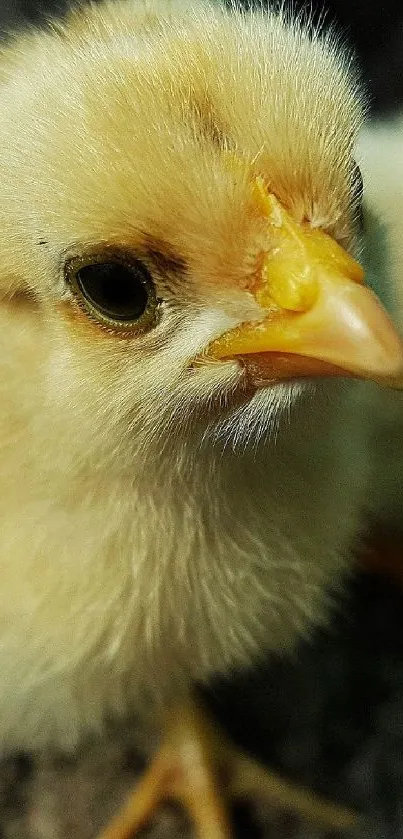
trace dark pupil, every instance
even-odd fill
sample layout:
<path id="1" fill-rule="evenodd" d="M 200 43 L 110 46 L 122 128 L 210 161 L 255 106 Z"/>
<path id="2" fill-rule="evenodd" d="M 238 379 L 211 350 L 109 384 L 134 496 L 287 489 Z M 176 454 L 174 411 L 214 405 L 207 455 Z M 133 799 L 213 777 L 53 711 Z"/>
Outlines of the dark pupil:
<path id="1" fill-rule="evenodd" d="M 123 321 L 131 321 L 139 319 L 146 309 L 148 301 L 148 293 L 146 285 L 148 273 L 142 265 L 129 267 L 117 262 L 105 262 L 86 266 L 77 271 L 77 282 L 85 298 L 102 314 L 114 320 Z"/>

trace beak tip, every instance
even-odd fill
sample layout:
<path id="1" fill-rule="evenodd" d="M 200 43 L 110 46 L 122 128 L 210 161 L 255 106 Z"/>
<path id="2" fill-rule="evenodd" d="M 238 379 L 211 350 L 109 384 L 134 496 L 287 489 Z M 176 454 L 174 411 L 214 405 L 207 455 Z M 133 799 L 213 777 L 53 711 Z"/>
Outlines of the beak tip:
<path id="1" fill-rule="evenodd" d="M 403 351 L 400 362 L 382 378 L 377 381 L 380 385 L 384 385 L 396 390 L 403 390 Z"/>
<path id="2" fill-rule="evenodd" d="M 403 389 L 403 343 L 391 321 L 384 320 L 383 341 L 379 341 L 379 349 L 382 350 L 382 359 L 380 365 L 379 379 L 375 374 L 371 377 L 380 384 L 384 384 L 394 388 Z"/>

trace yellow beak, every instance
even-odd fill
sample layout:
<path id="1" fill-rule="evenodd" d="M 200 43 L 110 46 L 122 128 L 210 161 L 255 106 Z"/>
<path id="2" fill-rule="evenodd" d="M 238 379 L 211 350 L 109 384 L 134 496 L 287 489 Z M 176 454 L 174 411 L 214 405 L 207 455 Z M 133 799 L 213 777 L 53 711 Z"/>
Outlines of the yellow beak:
<path id="1" fill-rule="evenodd" d="M 268 220 L 268 250 L 263 256 L 256 279 L 249 289 L 266 314 L 261 321 L 246 323 L 226 333 L 210 344 L 206 357 L 219 359 L 239 357 L 252 372 L 254 380 L 262 384 L 268 381 L 306 376 L 349 375 L 376 380 L 394 387 L 403 387 L 403 346 L 392 323 L 375 295 L 363 285 L 363 271 L 360 265 L 326 233 L 295 222 L 272 194 L 268 193 L 261 178 L 256 178 L 254 183 L 255 197 Z"/>

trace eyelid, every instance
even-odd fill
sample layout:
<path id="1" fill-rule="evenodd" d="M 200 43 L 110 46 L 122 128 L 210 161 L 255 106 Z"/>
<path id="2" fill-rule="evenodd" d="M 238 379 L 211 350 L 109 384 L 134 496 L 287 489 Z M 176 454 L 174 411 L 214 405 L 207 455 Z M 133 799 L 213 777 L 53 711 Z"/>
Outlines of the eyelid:
<path id="1" fill-rule="evenodd" d="M 83 254 L 72 256 L 65 261 L 64 266 L 65 288 L 70 290 L 72 299 L 93 321 L 97 321 L 99 325 L 120 333 L 140 334 L 155 326 L 157 322 L 158 301 L 156 295 L 155 283 L 147 265 L 135 256 L 112 248 L 88 251 Z M 101 304 L 97 308 L 97 301 L 85 292 L 85 287 L 79 276 L 80 269 L 91 266 L 98 265 L 102 266 L 109 263 L 122 266 L 133 273 L 133 277 L 147 289 L 147 303 L 143 313 L 132 319 L 116 318 L 104 312 Z"/>

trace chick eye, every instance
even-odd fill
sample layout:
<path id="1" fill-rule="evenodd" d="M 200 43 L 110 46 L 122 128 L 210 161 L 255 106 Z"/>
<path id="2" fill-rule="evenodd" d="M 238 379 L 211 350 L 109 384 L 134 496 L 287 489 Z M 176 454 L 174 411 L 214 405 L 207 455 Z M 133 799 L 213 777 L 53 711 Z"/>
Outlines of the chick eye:
<path id="1" fill-rule="evenodd" d="M 125 328 L 145 326 L 155 314 L 156 304 L 155 287 L 150 273 L 144 264 L 138 260 L 110 259 L 102 257 L 93 257 L 89 260 L 73 260 L 67 267 L 67 278 L 80 301 L 93 317 L 111 326 Z"/>

